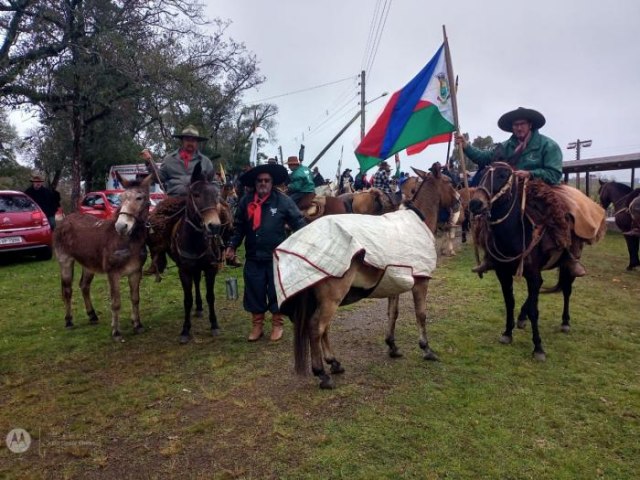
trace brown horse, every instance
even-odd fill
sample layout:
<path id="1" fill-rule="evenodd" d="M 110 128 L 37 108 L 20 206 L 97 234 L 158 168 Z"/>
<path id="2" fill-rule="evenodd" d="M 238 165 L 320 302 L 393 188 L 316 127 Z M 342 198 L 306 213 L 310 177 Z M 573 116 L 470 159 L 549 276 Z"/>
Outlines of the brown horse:
<path id="1" fill-rule="evenodd" d="M 456 256 L 454 245 L 455 233 L 458 226 L 462 227 L 462 241 L 466 243 L 466 235 L 469 229 L 468 214 L 468 206 L 470 193 L 473 189 L 464 189 L 458 190 L 460 198 L 460 208 L 457 208 L 455 212 L 444 211 L 439 213 L 439 218 L 438 227 L 444 232 L 445 240 L 440 253 L 447 256 Z M 401 185 L 401 191 L 403 200 L 412 197 L 417 190 L 422 180 L 421 177 L 410 177 Z"/>
<path id="2" fill-rule="evenodd" d="M 116 219 L 100 220 L 91 216 L 74 213 L 66 216 L 54 233 L 54 247 L 61 271 L 62 294 L 65 305 L 65 320 L 67 329 L 73 327 L 73 319 L 71 305 L 74 264 L 76 260 L 82 267 L 82 274 L 80 284 L 86 310 L 91 324 L 97 323 L 98 319 L 91 301 L 90 292 L 91 283 L 96 273 L 107 273 L 110 289 L 112 320 L 112 337 L 117 340 L 122 339 L 119 327 L 119 314 L 121 306 L 120 287 L 120 278 L 124 276 L 128 277 L 132 309 L 131 316 L 135 334 L 143 331 L 139 313 L 139 288 L 142 272 L 142 268 L 147 256 L 145 246 L 147 231 L 146 225 L 150 206 L 149 188 L 153 177 L 149 176 L 142 181 L 127 181 L 116 172 L 119 181 L 125 189 L 121 196 L 121 205 L 116 214 Z"/>
<path id="3" fill-rule="evenodd" d="M 614 216 L 617 227 L 623 232 L 629 256 L 629 263 L 625 270 L 630 271 L 639 266 L 640 262 L 639 252 L 640 248 L 640 234 L 638 233 L 637 224 L 635 225 L 629 208 L 634 199 L 640 196 L 640 187 L 633 190 L 627 185 L 617 182 L 606 182 L 600 181 L 599 197 L 602 207 L 606 209 L 612 203 L 614 207 Z"/>
<path id="4" fill-rule="evenodd" d="M 196 296 L 196 311 L 202 311 L 202 302 L 199 286 L 202 272 L 205 276 L 206 294 L 212 335 L 219 335 L 219 328 L 215 311 L 214 281 L 222 260 L 223 242 L 221 238 L 223 206 L 220 201 L 220 193 L 218 187 L 211 182 L 213 174 L 203 175 L 200 164 L 194 168 L 185 201 L 183 214 L 172 230 L 169 254 L 178 267 L 183 293 L 184 320 L 179 343 L 188 343 L 191 338 L 191 310 L 193 306 L 193 289 Z"/>
<path id="5" fill-rule="evenodd" d="M 330 215 L 350 213 L 348 204 L 344 196 L 353 194 L 345 194 L 338 197 L 319 195 L 312 193 L 308 193 L 297 203 L 307 221 L 312 222 L 324 216 Z"/>
<path id="6" fill-rule="evenodd" d="M 324 235 L 331 235 L 331 242 L 324 242 L 335 250 L 333 231 L 341 230 L 346 231 L 351 239 L 348 253 L 343 260 L 323 252 L 315 253 L 321 257 L 330 257 L 333 265 L 338 271 L 317 281 L 312 279 L 313 284 L 282 299 L 284 277 L 279 276 L 279 301 L 282 305 L 281 311 L 289 315 L 294 323 L 294 347 L 295 369 L 298 374 L 305 374 L 308 368 L 308 354 L 310 349 L 313 374 L 320 378 L 320 388 L 334 388 L 333 378 L 323 369 L 323 358 L 330 366 L 331 373 L 338 374 L 345 371 L 332 351 L 329 340 L 329 327 L 339 306 L 353 303 L 367 297 L 378 298 L 388 298 L 388 320 L 386 340 L 391 358 L 400 356 L 394 337 L 395 325 L 398 314 L 399 293 L 412 290 L 416 317 L 420 332 L 419 345 L 424 351 L 424 359 L 436 360 L 437 356 L 429 347 L 425 325 L 426 313 L 426 296 L 430 275 L 419 269 L 428 261 L 432 261 L 431 270 L 435 267 L 436 255 L 432 232 L 436 229 L 437 213 L 440 206 L 451 207 L 457 200 L 456 193 L 450 183 L 443 180 L 440 172 L 428 176 L 410 201 L 404 202 L 403 210 L 378 217 L 355 215 L 327 217 L 295 233 L 279 246 L 274 254 L 279 275 L 284 258 L 305 257 L 296 251 L 304 242 L 298 242 L 305 231 L 317 225 Z M 408 267 L 398 264 L 391 266 L 395 259 L 383 258 L 388 266 L 374 265 L 367 250 L 359 246 L 364 237 L 368 237 L 368 241 L 382 242 L 384 238 L 367 228 L 360 236 L 350 225 L 365 217 L 372 226 L 378 224 L 383 227 L 394 218 L 402 219 L 402 226 L 394 233 L 405 242 L 409 236 L 418 244 L 407 259 L 406 250 L 402 249 L 401 257 L 409 263 Z M 397 268 L 407 268 L 402 285 L 389 286 L 387 273 Z M 377 243 L 371 250 L 389 252 Z M 385 235 L 394 235 L 393 231 L 386 231 Z M 315 271 L 320 272 L 324 269 L 320 267 Z"/>
<path id="7" fill-rule="evenodd" d="M 352 209 L 352 213 L 374 215 L 382 215 L 394 211 L 398 209 L 399 203 L 391 194 L 388 194 L 377 188 L 369 188 L 371 189 L 353 193 L 351 201 Z"/>

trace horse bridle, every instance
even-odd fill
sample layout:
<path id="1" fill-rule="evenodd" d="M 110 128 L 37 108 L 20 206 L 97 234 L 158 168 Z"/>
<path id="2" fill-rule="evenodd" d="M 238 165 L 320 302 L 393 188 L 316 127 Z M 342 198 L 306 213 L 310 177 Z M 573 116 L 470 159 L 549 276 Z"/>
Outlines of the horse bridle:
<path id="1" fill-rule="evenodd" d="M 499 165 L 492 165 L 488 167 L 487 171 L 484 175 L 481 184 L 475 189 L 485 193 L 488 199 L 489 204 L 488 215 L 489 219 L 491 206 L 508 192 L 511 194 L 511 203 L 506 214 L 496 220 L 489 220 L 489 225 L 496 225 L 503 222 L 511 213 L 517 201 L 517 195 L 513 195 L 513 189 L 517 187 L 517 182 L 513 182 L 516 176 L 515 173 L 508 164 L 499 161 Z M 511 170 L 511 172 L 507 181 L 495 194 L 492 194 L 494 182 L 494 173 L 497 167 L 504 168 L 506 164 Z M 490 184 L 489 189 L 483 185 L 487 183 L 485 179 L 488 175 L 490 179 Z"/>
<path id="2" fill-rule="evenodd" d="M 124 215 L 133 218 L 135 223 L 140 223 L 147 224 L 147 219 L 141 217 L 145 212 L 148 216 L 148 209 L 151 204 L 148 194 L 146 200 L 142 205 L 142 208 L 135 214 L 130 213 L 122 210 L 122 205 L 118 210 L 116 217 L 120 215 Z"/>
<path id="3" fill-rule="evenodd" d="M 217 209 L 218 207 L 218 201 L 215 206 L 209 206 L 199 210 L 190 191 L 188 199 L 191 201 L 191 205 L 200 222 L 199 226 L 195 225 L 191 220 L 188 215 L 189 209 L 187 209 L 186 222 L 194 228 L 197 232 L 203 232 L 207 233 L 207 229 L 205 229 L 204 224 L 204 215 L 207 211 Z M 192 186 L 201 183 L 206 183 L 203 181 L 197 181 L 192 184 Z"/>
<path id="4" fill-rule="evenodd" d="M 196 231 L 203 234 L 207 247 L 201 254 L 194 254 L 187 252 L 180 248 L 179 242 L 174 237 L 174 244 L 179 256 L 189 260 L 197 260 L 209 254 L 215 257 L 217 261 L 221 261 L 221 248 L 218 248 L 218 254 L 216 255 L 211 245 L 211 240 L 220 235 L 212 235 L 204 225 L 204 213 L 218 208 L 218 204 L 200 209 L 198 208 L 190 191 L 188 198 L 193 209 L 185 208 L 185 222 L 191 226 Z M 194 211 L 200 221 L 198 226 L 190 219 L 189 214 L 190 210 Z M 202 180 L 191 184 L 191 186 L 203 182 Z M 176 229 L 173 231 L 177 233 L 177 228 L 178 224 L 176 224 Z M 221 240 L 216 242 L 221 244 Z"/>

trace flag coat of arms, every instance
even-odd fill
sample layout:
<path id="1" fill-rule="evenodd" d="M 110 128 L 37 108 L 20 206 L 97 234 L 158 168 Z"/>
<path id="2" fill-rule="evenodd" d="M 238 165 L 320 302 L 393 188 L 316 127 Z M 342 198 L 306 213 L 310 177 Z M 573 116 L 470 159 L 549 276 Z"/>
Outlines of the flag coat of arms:
<path id="1" fill-rule="evenodd" d="M 451 83 L 448 75 L 444 43 L 428 63 L 405 87 L 394 93 L 379 117 L 355 150 L 361 169 L 367 170 L 405 148 L 409 154 L 417 153 L 431 144 L 440 143 L 449 141 L 454 130 L 453 109 L 451 99 Z"/>

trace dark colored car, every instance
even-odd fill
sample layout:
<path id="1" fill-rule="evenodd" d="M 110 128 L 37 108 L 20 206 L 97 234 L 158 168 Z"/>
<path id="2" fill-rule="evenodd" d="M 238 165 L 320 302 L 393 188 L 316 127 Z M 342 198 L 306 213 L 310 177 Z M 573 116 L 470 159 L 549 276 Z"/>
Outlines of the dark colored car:
<path id="1" fill-rule="evenodd" d="M 52 258 L 52 232 L 46 216 L 40 208 L 32 199 L 22 192 L 5 190 L 0 192 L 0 254 L 32 254 L 43 261 Z"/>
<path id="2" fill-rule="evenodd" d="M 80 213 L 92 215 L 98 218 L 105 219 L 113 218 L 121 203 L 120 195 L 124 190 L 104 190 L 102 191 L 95 191 L 87 193 L 81 200 L 79 208 Z M 150 198 L 151 203 L 150 210 L 151 212 L 162 199 L 166 198 L 166 194 L 156 193 L 151 193 Z"/>

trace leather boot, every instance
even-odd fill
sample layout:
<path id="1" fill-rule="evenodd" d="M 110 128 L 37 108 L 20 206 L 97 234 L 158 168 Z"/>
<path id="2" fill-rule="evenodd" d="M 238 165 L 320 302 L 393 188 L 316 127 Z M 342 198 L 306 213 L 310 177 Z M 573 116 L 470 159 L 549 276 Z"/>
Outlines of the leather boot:
<path id="1" fill-rule="evenodd" d="M 492 261 L 489 257 L 485 256 L 480 264 L 473 268 L 472 267 L 472 272 L 477 273 L 481 279 L 482 277 L 483 279 L 483 274 L 490 270 L 494 270 L 494 266 Z"/>
<path id="2" fill-rule="evenodd" d="M 572 236 L 572 242 L 568 250 L 569 258 L 566 265 L 570 274 L 575 278 L 585 276 L 586 274 L 586 270 L 579 260 L 581 256 L 583 242 L 574 234 Z"/>
<path id="3" fill-rule="evenodd" d="M 272 330 L 270 338 L 271 341 L 278 341 L 282 338 L 284 321 L 282 314 L 278 313 L 274 313 L 272 316 Z"/>
<path id="4" fill-rule="evenodd" d="M 248 341 L 251 342 L 257 341 L 259 339 L 263 336 L 264 313 L 253 313 L 252 316 L 252 323 L 253 327 L 248 337 Z"/>

